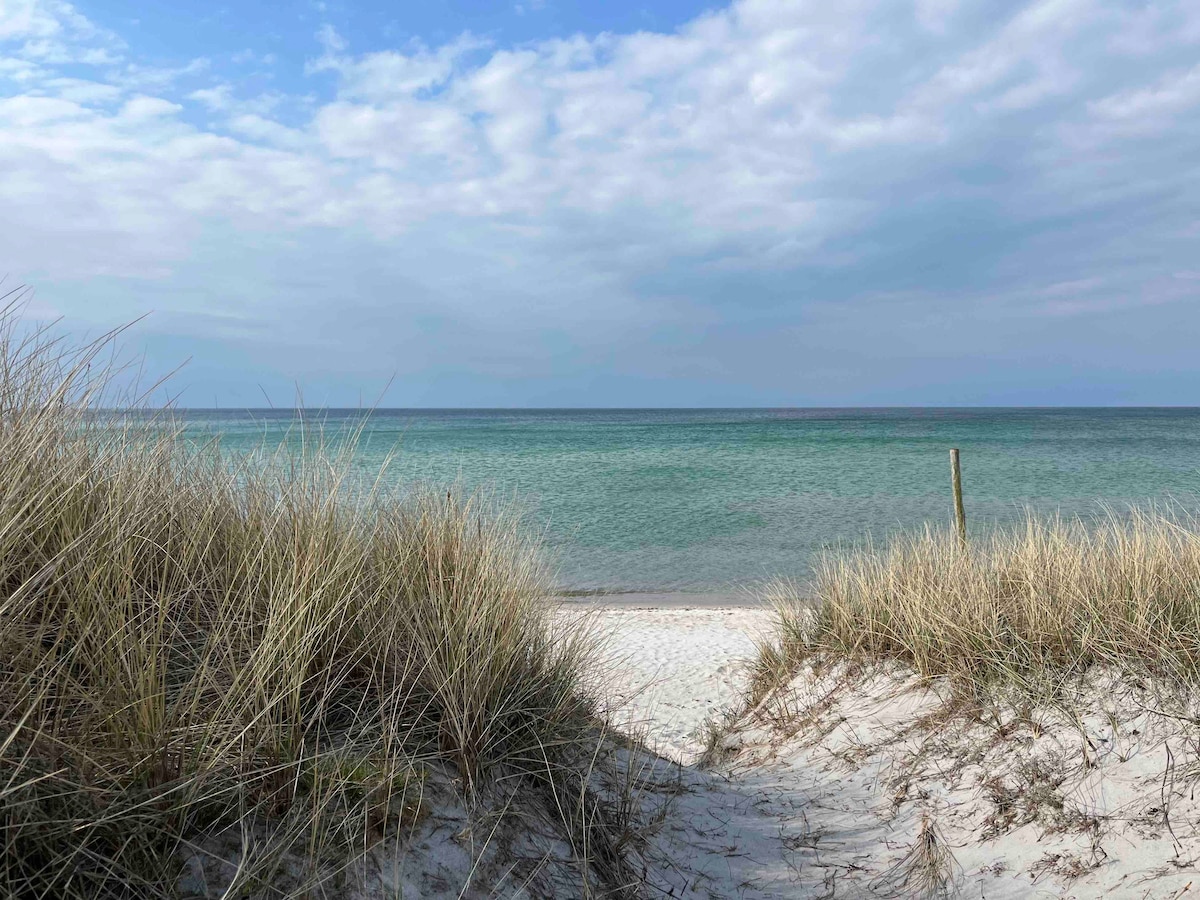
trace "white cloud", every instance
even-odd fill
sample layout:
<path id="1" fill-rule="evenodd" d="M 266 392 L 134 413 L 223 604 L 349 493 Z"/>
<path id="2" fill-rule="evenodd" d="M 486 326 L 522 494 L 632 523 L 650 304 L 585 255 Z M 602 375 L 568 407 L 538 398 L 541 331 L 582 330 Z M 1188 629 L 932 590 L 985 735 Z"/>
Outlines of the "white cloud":
<path id="1" fill-rule="evenodd" d="M 49 78 L 39 88 L 51 96 L 85 105 L 110 103 L 120 98 L 122 91 L 113 85 L 91 80 L 75 78 Z"/>
<path id="2" fill-rule="evenodd" d="M 310 73 L 335 72 L 339 78 L 341 95 L 349 98 L 384 102 L 395 97 L 408 95 L 443 85 L 454 73 L 456 65 L 464 55 L 486 45 L 469 35 L 464 35 L 432 51 L 419 43 L 408 52 L 396 51 L 375 52 L 358 57 L 344 55 L 347 44 L 330 26 L 324 26 L 318 35 L 327 52 L 307 67 Z"/>
<path id="3" fill-rule="evenodd" d="M 228 122 L 230 130 L 249 139 L 277 147 L 298 150 L 304 148 L 309 142 L 307 135 L 300 130 L 288 128 L 274 121 L 255 114 L 243 114 L 237 116 Z"/>
<path id="4" fill-rule="evenodd" d="M 0 8 L 0 39 L 10 40 L 14 39 L 45 38 L 60 34 L 68 27 L 89 24 L 69 4 L 40 2 L 42 0 L 7 0 Z"/>
<path id="5" fill-rule="evenodd" d="M 173 115 L 183 109 L 180 105 L 160 98 L 145 96 L 135 96 L 125 102 L 119 113 L 119 117 L 127 121 L 137 121 Z"/>
<path id="6" fill-rule="evenodd" d="M 187 98 L 200 103 L 212 111 L 223 111 L 229 109 L 232 104 L 232 86 L 228 84 L 222 84 L 212 88 L 199 89 L 190 93 Z"/>
<path id="7" fill-rule="evenodd" d="M 1200 104 L 1200 64 L 1188 70 L 1168 73 L 1152 86 L 1123 90 L 1089 104 L 1090 112 L 1101 118 L 1115 120 L 1126 120 L 1156 118 L 1181 112 Z"/>
<path id="8" fill-rule="evenodd" d="M 0 5 L 0 42 L 11 44 L 15 57 L 52 64 L 82 63 L 87 64 L 111 63 L 118 59 L 122 43 L 116 35 L 95 25 L 70 4 L 61 0 L 4 0 Z"/>
<path id="9" fill-rule="evenodd" d="M 1005 230 L 1025 229 L 1033 247 L 1050 224 L 1186 189 L 1186 165 L 1149 167 L 1124 141 L 1158 135 L 1153 159 L 1183 159 L 1196 149 L 1200 74 L 1192 62 L 1199 34 L 1185 0 L 1136 15 L 1097 0 L 1042 0 L 1014 10 L 969 8 L 951 0 L 919 0 L 908 7 L 872 0 L 835 4 L 743 0 L 666 33 L 580 35 L 514 47 L 491 47 L 473 35 L 361 54 L 330 26 L 322 29 L 306 83 L 287 94 L 244 96 L 236 77 L 204 57 L 168 67 L 148 66 L 63 2 L 0 2 L 0 184 L 10 205 L 0 223 L 0 242 L 31 274 L 173 278 L 211 250 L 270 235 L 276 270 L 321 254 L 332 229 L 352 243 L 301 291 L 260 298 L 263 317 L 274 303 L 319 304 L 319 279 L 366 284 L 350 267 L 375 252 L 399 261 L 353 301 L 386 317 L 400 289 L 422 298 L 424 312 L 503 327 L 537 320 L 588 341 L 619 327 L 664 325 L 752 294 L 780 313 L 804 285 L 838 283 L 831 293 L 897 296 L 887 279 L 960 266 L 940 249 L 974 227 L 992 278 L 1043 266 L 1045 277 L 1004 290 L 970 292 L 976 303 L 1011 303 L 1063 285 L 1085 294 L 1123 216 L 1074 225 L 1091 239 L 1034 259 Z M 1183 232 L 1182 209 L 1164 205 L 1138 239 Z M 1056 310 L 1115 308 L 1103 300 L 1064 298 Z M 1111 283 L 1136 291 L 1141 261 Z M 241 64 L 267 59 L 250 48 L 236 55 Z M 196 305 L 194 293 L 163 304 Z"/>
<path id="10" fill-rule="evenodd" d="M 322 29 L 323 54 L 309 71 L 337 78 L 337 94 L 300 127 L 274 120 L 267 109 L 247 109 L 228 82 L 188 92 L 185 97 L 229 118 L 224 127 L 254 143 L 221 140 L 221 170 L 232 174 L 263 163 L 253 146 L 262 143 L 305 155 L 302 164 L 341 189 L 370 183 L 370 193 L 324 198 L 316 219 L 325 221 L 330 209 L 354 210 L 401 227 L 412 206 L 389 210 L 380 198 L 417 197 L 427 211 L 459 215 L 614 214 L 618 209 L 641 208 L 662 225 L 657 237 L 688 221 L 687 247 L 757 234 L 764 248 L 807 240 L 794 229 L 830 230 L 809 211 L 828 194 L 821 181 L 880 153 L 899 161 L 968 137 L 991 116 L 1029 109 L 1079 92 L 1103 72 L 1078 73 L 1069 45 L 1094 10 L 1085 0 L 1057 0 L 1033 4 L 976 41 L 915 64 L 898 82 L 871 55 L 886 40 L 899 41 L 873 3 L 850 4 L 840 9 L 747 0 L 727 10 L 704 16 L 674 34 L 582 37 L 484 54 L 484 44 L 467 34 L 444 45 L 355 55 L 333 28 Z M 60 98 L 113 100 L 113 92 L 130 92 L 118 118 L 155 120 L 179 113 L 179 104 L 165 96 L 178 78 L 207 70 L 204 58 L 166 70 L 131 64 L 92 88 L 55 81 Z M 1096 115 L 1179 101 L 1194 72 L 1177 84 L 1099 99 L 1090 107 Z M 80 17 L 68 9 L 30 5 L 10 33 L 55 35 Z M 182 181 L 175 190 L 194 194 L 195 184 L 211 184 L 217 160 L 179 157 L 170 168 Z M 165 146 L 150 142 L 146 156 L 216 139 L 192 129 Z M 909 28 L 928 27 L 928 17 L 954 14 L 954 4 L 924 4 Z M 314 217 L 286 198 L 246 206 L 292 211 L 308 222 Z M 98 114 L 87 124 L 101 134 L 117 122 Z M 117 182 L 107 191 L 138 193 L 136 185 Z"/>
<path id="11" fill-rule="evenodd" d="M 173 89 L 179 81 L 208 71 L 212 63 L 207 57 L 197 57 L 180 66 L 154 66 L 131 63 L 125 65 L 118 71 L 110 75 L 112 82 L 127 90 L 150 91 L 165 91 Z"/>

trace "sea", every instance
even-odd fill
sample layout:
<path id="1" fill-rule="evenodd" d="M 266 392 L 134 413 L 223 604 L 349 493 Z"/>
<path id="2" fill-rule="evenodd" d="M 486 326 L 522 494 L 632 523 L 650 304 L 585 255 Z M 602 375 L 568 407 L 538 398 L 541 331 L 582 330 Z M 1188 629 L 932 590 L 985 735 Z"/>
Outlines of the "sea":
<path id="1" fill-rule="evenodd" d="M 1090 518 L 1154 502 L 1200 509 L 1200 408 L 858 409 L 815 409 L 237 410 L 180 410 L 186 435 L 196 440 L 217 439 L 228 454 L 299 445 L 318 436 L 335 449 L 357 435 L 350 464 L 359 474 L 372 475 L 389 459 L 385 479 L 401 488 L 460 486 L 520 506 L 528 527 L 541 536 L 563 593 L 642 592 L 729 594 L 781 577 L 805 584 L 817 555 L 927 526 L 949 527 L 953 517 L 949 449 L 960 448 L 967 524 L 974 533 L 1017 520 L 1029 510 Z"/>

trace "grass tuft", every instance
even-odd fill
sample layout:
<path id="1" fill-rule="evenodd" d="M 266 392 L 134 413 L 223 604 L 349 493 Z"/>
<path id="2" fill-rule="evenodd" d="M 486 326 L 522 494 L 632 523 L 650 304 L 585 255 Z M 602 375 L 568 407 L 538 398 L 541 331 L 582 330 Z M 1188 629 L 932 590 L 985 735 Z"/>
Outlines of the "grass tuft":
<path id="1" fill-rule="evenodd" d="M 172 896 L 186 851 L 221 833 L 250 834 L 235 881 L 269 897 L 279 854 L 300 848 L 315 868 L 421 819 L 428 773 L 447 770 L 468 800 L 501 780 L 547 784 L 572 757 L 588 756 L 583 735 L 595 725 L 583 678 L 591 646 L 586 634 L 556 630 L 549 613 L 546 572 L 512 516 L 452 491 L 399 500 L 375 483 L 350 484 L 346 458 L 310 445 L 296 455 L 228 459 L 215 444 L 189 445 L 167 415 L 139 409 L 138 397 L 118 392 L 110 361 L 113 336 L 75 348 L 46 331 L 24 328 L 10 309 L 0 320 L 0 895 L 10 897 Z"/>
<path id="2" fill-rule="evenodd" d="M 789 679 L 803 662 L 821 654 L 903 662 L 929 677 L 949 676 L 971 686 L 1053 684 L 1100 664 L 1193 683 L 1200 672 L 1200 520 L 1174 510 L 1134 509 L 1127 515 L 1110 514 L 1098 524 L 1060 518 L 1040 519 L 1031 515 L 1019 526 L 999 530 L 962 548 L 955 533 L 931 530 L 899 538 L 885 547 L 825 555 L 815 568 L 813 599 L 804 598 L 794 584 L 771 585 L 767 598 L 778 612 L 775 638 L 760 648 L 752 701 Z"/>
<path id="3" fill-rule="evenodd" d="M 932 818 L 924 814 L 917 838 L 907 854 L 890 869 L 873 887 L 877 889 L 888 887 L 898 896 L 910 897 L 916 900 L 945 900 L 957 892 L 957 884 L 961 879 L 961 871 L 951 849 Z"/>

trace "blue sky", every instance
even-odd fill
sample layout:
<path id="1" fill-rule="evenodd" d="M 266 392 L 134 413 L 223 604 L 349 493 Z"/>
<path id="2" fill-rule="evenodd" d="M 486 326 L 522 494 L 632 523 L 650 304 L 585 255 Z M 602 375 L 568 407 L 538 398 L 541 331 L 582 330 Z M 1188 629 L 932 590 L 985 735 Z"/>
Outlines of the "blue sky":
<path id="1" fill-rule="evenodd" d="M 0 274 L 37 288 L 29 314 L 89 335 L 150 311 L 129 337 L 154 374 L 191 359 L 172 385 L 187 406 L 289 404 L 300 388 L 308 404 L 426 406 L 1200 404 L 1200 3 L 1049 0 L 1021 4 L 956 0 L 608 4 L 546 0 L 399 5 L 352 2 L 134 4 L 128 0 L 0 0 Z"/>

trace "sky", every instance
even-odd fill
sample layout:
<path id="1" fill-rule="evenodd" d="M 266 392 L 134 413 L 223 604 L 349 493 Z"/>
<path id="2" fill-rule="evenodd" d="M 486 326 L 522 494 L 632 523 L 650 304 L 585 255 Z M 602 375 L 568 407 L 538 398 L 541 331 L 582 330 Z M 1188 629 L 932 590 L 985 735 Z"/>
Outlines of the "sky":
<path id="1" fill-rule="evenodd" d="M 1200 405 L 1200 4 L 1194 1 L 1046 0 L 1025 3 L 958 0 L 741 0 L 731 3 L 532 0 L 403 4 L 342 0 L 282 2 L 0 0 L 0 290 L 33 287 L 25 315 L 88 337 L 142 316 L 124 338 L 150 378 L 176 368 L 169 394 L 184 406 L 437 406 Z"/>

